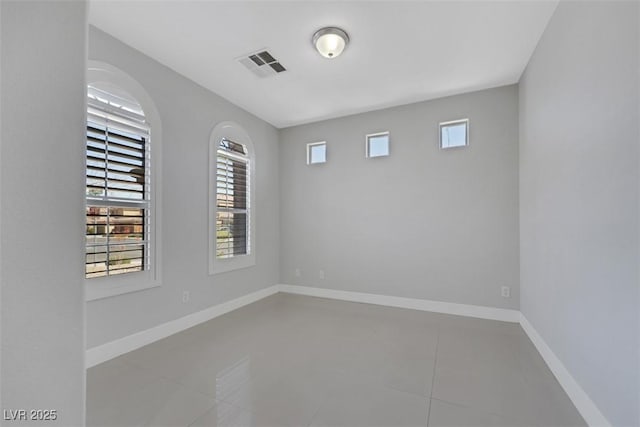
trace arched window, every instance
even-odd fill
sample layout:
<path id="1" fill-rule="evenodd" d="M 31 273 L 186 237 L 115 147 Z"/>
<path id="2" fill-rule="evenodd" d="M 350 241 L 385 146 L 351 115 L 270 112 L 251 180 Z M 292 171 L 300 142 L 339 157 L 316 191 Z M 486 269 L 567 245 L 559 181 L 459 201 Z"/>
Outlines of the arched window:
<path id="1" fill-rule="evenodd" d="M 210 230 L 210 274 L 251 266 L 255 263 L 254 238 L 255 234 L 254 187 L 254 172 L 255 162 L 252 143 L 245 131 L 233 122 L 224 122 L 215 127 L 210 140 Z"/>
<path id="2" fill-rule="evenodd" d="M 138 102 L 119 88 L 96 84 L 88 85 L 87 141 L 86 160 L 86 216 L 87 220 L 86 237 L 86 278 L 93 278 L 148 270 L 149 258 L 150 192 L 151 181 L 150 176 L 151 161 L 150 152 L 150 129 L 142 109 Z"/>
<path id="3" fill-rule="evenodd" d="M 250 230 L 249 226 L 250 214 L 250 160 L 248 156 L 248 151 L 245 145 L 224 138 L 218 143 L 216 166 L 216 258 L 229 258 L 238 256 L 250 254 Z"/>
<path id="4" fill-rule="evenodd" d="M 85 275 L 87 279 L 87 300 L 149 288 L 160 284 L 158 275 L 159 253 L 158 242 L 159 216 L 156 211 L 159 200 L 157 167 L 160 153 L 160 130 L 158 114 L 149 97 L 139 84 L 122 72 L 106 64 L 91 61 L 88 74 L 86 153 L 86 232 Z"/>

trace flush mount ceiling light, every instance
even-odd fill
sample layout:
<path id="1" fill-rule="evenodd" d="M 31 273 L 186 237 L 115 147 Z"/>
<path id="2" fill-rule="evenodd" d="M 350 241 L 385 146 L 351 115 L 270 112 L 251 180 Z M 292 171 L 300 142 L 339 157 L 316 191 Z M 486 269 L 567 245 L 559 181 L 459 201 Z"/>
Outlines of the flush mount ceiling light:
<path id="1" fill-rule="evenodd" d="M 318 30 L 313 36 L 312 41 L 314 46 L 323 57 L 331 59 L 335 58 L 342 53 L 349 41 L 349 37 L 345 31 L 336 27 L 328 27 Z"/>

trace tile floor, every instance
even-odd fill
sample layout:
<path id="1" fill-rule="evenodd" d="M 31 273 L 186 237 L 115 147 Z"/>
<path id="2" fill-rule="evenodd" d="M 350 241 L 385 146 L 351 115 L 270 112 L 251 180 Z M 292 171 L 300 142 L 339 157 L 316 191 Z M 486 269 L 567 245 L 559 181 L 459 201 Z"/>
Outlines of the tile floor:
<path id="1" fill-rule="evenodd" d="M 586 425 L 519 325 L 500 322 L 284 294 L 278 294 L 218 318 L 89 369 L 87 383 L 87 425 L 92 426 L 478 426 L 582 426 Z"/>

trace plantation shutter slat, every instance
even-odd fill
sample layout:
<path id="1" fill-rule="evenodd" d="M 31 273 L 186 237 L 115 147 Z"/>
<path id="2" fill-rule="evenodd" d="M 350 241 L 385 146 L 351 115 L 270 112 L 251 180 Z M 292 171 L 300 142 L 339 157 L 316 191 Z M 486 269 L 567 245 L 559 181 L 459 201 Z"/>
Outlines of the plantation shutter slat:
<path id="1" fill-rule="evenodd" d="M 216 164 L 216 258 L 227 258 L 249 254 L 249 196 L 250 192 L 249 185 L 249 161 L 247 150 L 245 146 L 224 138 L 218 145 Z"/>
<path id="2" fill-rule="evenodd" d="M 87 205 L 86 210 L 86 278 L 99 277 L 145 270 L 149 268 L 149 253 L 150 199 L 150 158 L 149 147 L 150 131 L 140 106 L 129 100 L 89 85 L 88 98 L 86 188 Z"/>

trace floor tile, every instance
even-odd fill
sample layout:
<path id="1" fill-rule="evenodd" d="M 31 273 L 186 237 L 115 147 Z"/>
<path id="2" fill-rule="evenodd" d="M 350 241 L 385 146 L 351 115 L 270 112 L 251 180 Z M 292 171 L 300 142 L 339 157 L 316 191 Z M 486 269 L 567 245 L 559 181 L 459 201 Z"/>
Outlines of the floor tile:
<path id="1" fill-rule="evenodd" d="M 353 384 L 346 384 L 334 389 L 327 399 L 323 403 L 313 419 L 311 426 L 426 426 L 429 406 L 428 399 L 410 393 L 406 393 L 384 387 Z"/>
<path id="2" fill-rule="evenodd" d="M 502 369 L 498 364 L 485 364 L 477 362 L 467 362 L 455 367 L 450 366 L 446 367 L 439 366 L 440 361 L 436 361 L 436 366 L 432 397 L 441 400 L 477 409 L 489 413 L 508 414 L 528 420 L 531 413 L 528 409 L 526 385 L 523 377 L 516 371 L 509 369 Z"/>
<path id="3" fill-rule="evenodd" d="M 158 379 L 147 371 L 123 362 L 121 357 L 99 365 L 88 370 L 87 375 L 87 401 L 86 405 L 87 415 L 87 424 L 92 426 L 105 425 L 128 425 L 126 421 L 117 419 L 117 413 L 126 405 L 129 398 L 136 395 Z M 119 420 L 123 423 L 118 424 Z"/>
<path id="4" fill-rule="evenodd" d="M 196 420 L 190 427 L 251 427 L 256 425 L 250 412 L 245 410 L 223 402 L 220 402 Z"/>
<path id="5" fill-rule="evenodd" d="M 517 344 L 516 335 L 502 332 L 499 328 L 494 329 L 484 328 L 443 327 L 440 331 L 437 354 L 442 363 L 451 365 L 456 364 L 474 363 L 497 364 L 503 367 L 515 370 L 519 369 L 518 360 L 516 356 Z"/>
<path id="6" fill-rule="evenodd" d="M 427 397 L 431 395 L 435 361 L 432 359 L 425 359 L 421 357 L 417 357 L 408 355 L 402 358 L 392 357 L 385 359 L 384 365 L 380 371 L 380 376 L 383 385 L 396 390 L 416 394 Z"/>
<path id="7" fill-rule="evenodd" d="M 87 409 L 87 426 L 188 426 L 215 404 L 215 400 L 198 392 L 191 391 L 167 380 L 159 379 L 140 389 L 134 390 L 121 388 L 119 396 L 104 401 L 99 405 L 93 404 L 95 410 Z"/>
<path id="8" fill-rule="evenodd" d="M 254 376 L 244 384 L 230 387 L 230 391 L 219 397 L 224 401 L 249 410 L 253 415 L 253 419 L 256 425 L 289 426 L 309 425 L 314 415 L 318 410 L 322 402 L 330 395 L 333 384 L 342 377 L 334 372 L 327 372 L 315 369 L 309 370 L 297 367 L 284 367 L 276 372 L 262 372 Z"/>
<path id="9" fill-rule="evenodd" d="M 498 415 L 483 412 L 479 410 L 434 399 L 432 399 L 431 403 L 428 426 L 431 427 L 517 427 L 515 426 L 523 427 L 527 426 L 534 427 L 534 425 L 528 424 L 506 419 Z"/>
<path id="10" fill-rule="evenodd" d="M 87 386 L 93 394 L 105 398 L 111 395 L 116 395 L 120 393 L 123 388 L 129 390 L 135 390 L 145 386 L 157 379 L 156 377 L 146 370 L 133 365 L 125 361 L 126 357 L 120 357 L 95 366 L 87 371 Z"/>
<path id="11" fill-rule="evenodd" d="M 568 427 L 586 427 L 586 423 L 558 382 L 554 380 L 546 380 L 542 381 L 526 381 L 526 393 L 528 397 L 529 409 L 532 413 L 531 418 L 534 419 L 539 426 Z"/>
<path id="12" fill-rule="evenodd" d="M 87 425 L 92 426 L 193 425 L 230 426 L 239 425 L 262 426 L 354 425 L 388 426 L 403 425 L 426 425 L 428 416 L 431 425 L 585 426 L 584 422 L 520 326 L 516 324 L 294 295 L 277 294 L 87 370 Z"/>

